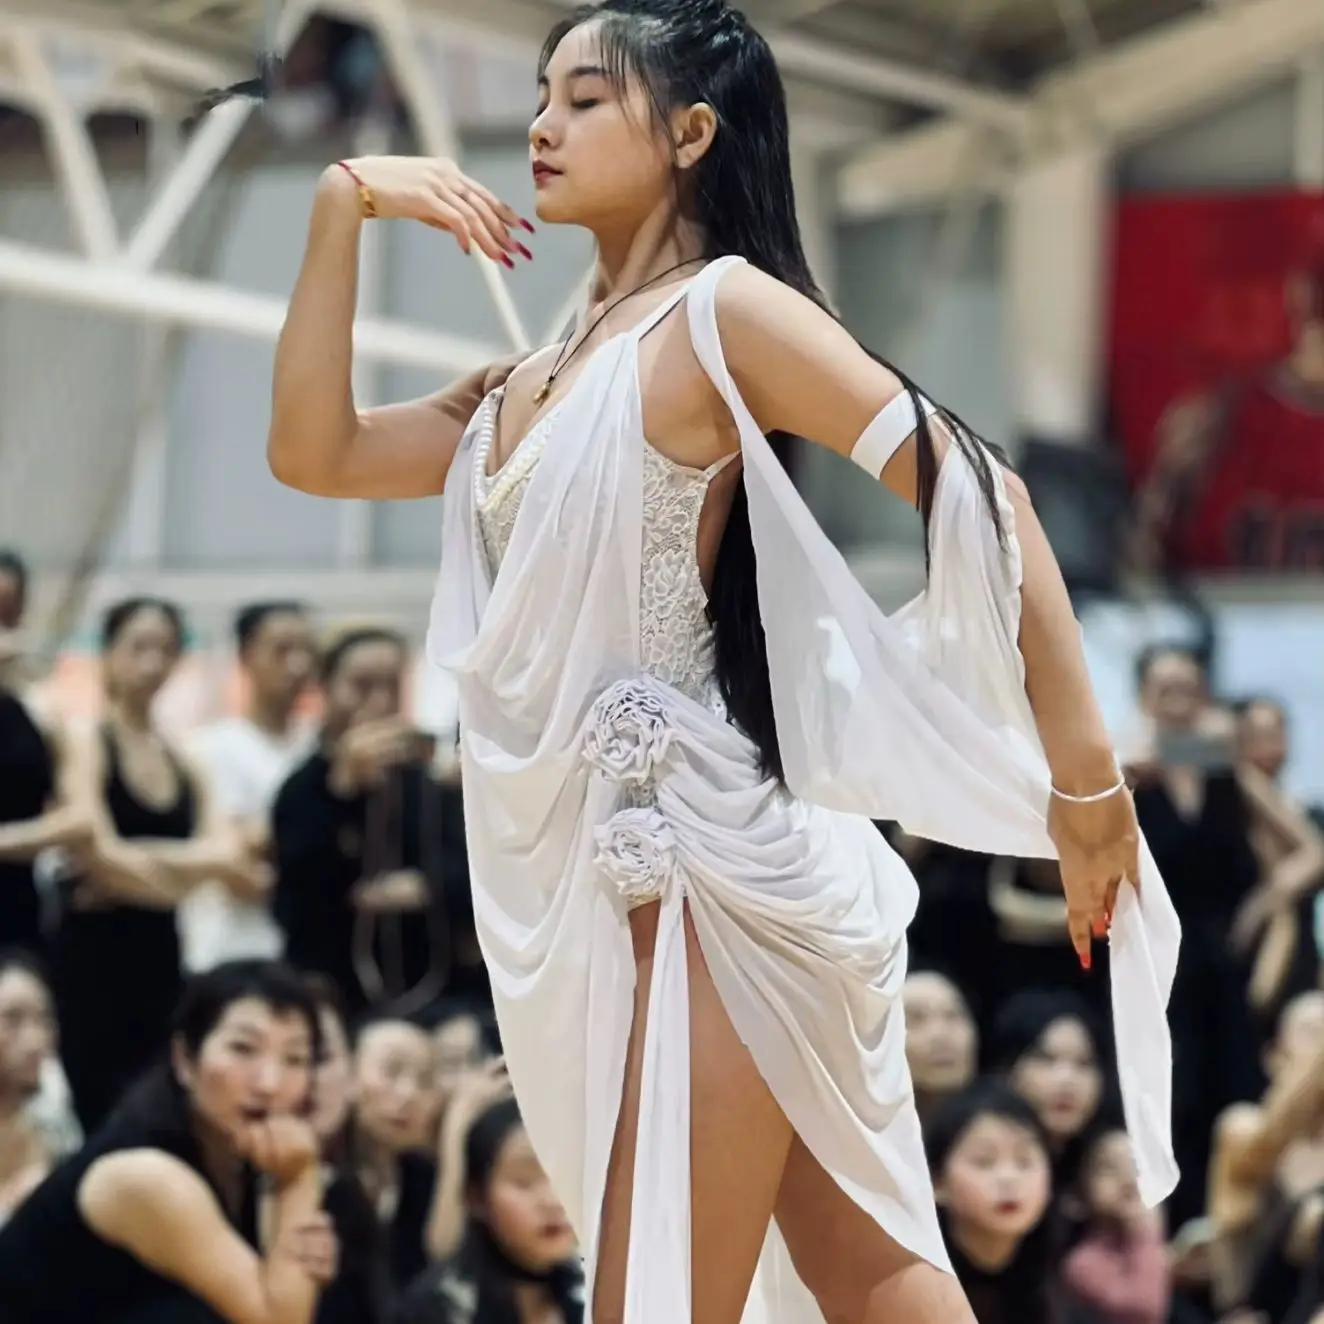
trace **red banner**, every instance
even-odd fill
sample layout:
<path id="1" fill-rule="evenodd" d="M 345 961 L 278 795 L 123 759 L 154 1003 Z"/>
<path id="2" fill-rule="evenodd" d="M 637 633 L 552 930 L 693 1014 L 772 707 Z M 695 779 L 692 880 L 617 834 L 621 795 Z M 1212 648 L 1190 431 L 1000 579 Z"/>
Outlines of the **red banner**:
<path id="1" fill-rule="evenodd" d="M 1260 572 L 1324 569 L 1324 195 L 1288 194 L 1139 199 L 1120 204 L 1117 220 L 1110 346 L 1112 424 L 1121 438 L 1136 495 L 1137 555 L 1153 567 Z"/>

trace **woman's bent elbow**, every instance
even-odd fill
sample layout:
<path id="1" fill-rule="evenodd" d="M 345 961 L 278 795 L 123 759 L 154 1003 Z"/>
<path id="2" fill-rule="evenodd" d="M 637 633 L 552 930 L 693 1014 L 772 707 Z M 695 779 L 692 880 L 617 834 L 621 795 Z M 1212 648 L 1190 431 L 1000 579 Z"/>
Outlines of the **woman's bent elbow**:
<path id="1" fill-rule="evenodd" d="M 281 484 L 295 490 L 317 496 L 336 496 L 330 474 L 323 471 L 325 467 L 314 458 L 301 453 L 305 448 L 287 438 L 279 436 L 273 431 L 268 437 L 267 454 L 268 467 L 273 476 Z"/>

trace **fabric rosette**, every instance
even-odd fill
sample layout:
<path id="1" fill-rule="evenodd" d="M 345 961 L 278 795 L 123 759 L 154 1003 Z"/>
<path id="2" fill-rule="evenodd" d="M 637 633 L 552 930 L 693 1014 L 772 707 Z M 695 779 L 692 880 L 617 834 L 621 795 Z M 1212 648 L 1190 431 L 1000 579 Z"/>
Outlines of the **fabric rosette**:
<path id="1" fill-rule="evenodd" d="M 649 781 L 667 752 L 672 734 L 666 702 L 658 688 L 639 680 L 630 679 L 618 682 L 607 688 L 595 702 L 591 711 L 591 725 L 585 739 L 583 753 L 585 759 L 618 783 L 641 783 Z"/>
<path id="2" fill-rule="evenodd" d="M 595 863 L 631 908 L 658 900 L 664 895 L 676 869 L 676 839 L 670 826 L 656 807 L 622 809 L 594 832 L 598 848 Z"/>

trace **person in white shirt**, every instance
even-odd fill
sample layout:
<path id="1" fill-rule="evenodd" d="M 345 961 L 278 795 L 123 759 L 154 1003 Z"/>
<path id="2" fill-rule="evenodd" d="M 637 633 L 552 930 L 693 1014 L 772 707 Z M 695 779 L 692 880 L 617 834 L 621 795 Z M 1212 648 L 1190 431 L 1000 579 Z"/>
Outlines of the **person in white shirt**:
<path id="1" fill-rule="evenodd" d="M 293 602 L 265 602 L 244 607 L 237 615 L 235 629 L 238 658 L 248 683 L 245 714 L 219 721 L 198 733 L 194 752 L 209 773 L 220 807 L 238 823 L 254 855 L 267 856 L 269 810 L 278 790 L 292 769 L 308 754 L 315 736 L 313 726 L 300 720 L 296 708 L 312 674 L 315 651 L 312 631 L 304 606 Z M 262 889 L 237 892 L 233 886 L 219 881 L 198 886 L 178 908 L 185 967 L 195 973 L 229 960 L 275 958 L 283 949 L 283 936 L 268 907 L 269 878 Z"/>

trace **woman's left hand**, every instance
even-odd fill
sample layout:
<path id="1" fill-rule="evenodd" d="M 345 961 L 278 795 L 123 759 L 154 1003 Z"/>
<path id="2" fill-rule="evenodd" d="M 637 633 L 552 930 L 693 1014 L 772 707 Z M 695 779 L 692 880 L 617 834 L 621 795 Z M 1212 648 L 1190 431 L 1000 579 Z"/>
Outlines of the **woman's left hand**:
<path id="1" fill-rule="evenodd" d="M 1131 792 L 1125 787 L 1113 795 L 1092 803 L 1076 803 L 1052 795 L 1048 815 L 1048 832 L 1058 851 L 1071 940 L 1083 967 L 1090 968 L 1093 938 L 1106 937 L 1122 880 L 1139 885 L 1139 852 L 1141 836 Z"/>
<path id="2" fill-rule="evenodd" d="M 338 1271 L 338 1242 L 330 1217 L 324 1213 L 319 1213 L 291 1227 L 288 1242 L 290 1256 L 316 1284 L 324 1287 L 334 1280 Z"/>

